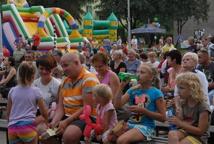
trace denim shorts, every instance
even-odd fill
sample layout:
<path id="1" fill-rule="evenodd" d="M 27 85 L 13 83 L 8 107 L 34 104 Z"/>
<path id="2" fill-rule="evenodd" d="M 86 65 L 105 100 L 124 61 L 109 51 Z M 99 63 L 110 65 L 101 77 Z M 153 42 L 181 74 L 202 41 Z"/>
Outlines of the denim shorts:
<path id="1" fill-rule="evenodd" d="M 151 137 L 155 135 L 155 130 L 154 129 L 147 126 L 146 126 L 139 124 L 134 124 L 128 123 L 128 128 L 130 129 L 134 128 L 138 130 L 143 134 L 146 139 L 147 140 L 151 140 Z"/>

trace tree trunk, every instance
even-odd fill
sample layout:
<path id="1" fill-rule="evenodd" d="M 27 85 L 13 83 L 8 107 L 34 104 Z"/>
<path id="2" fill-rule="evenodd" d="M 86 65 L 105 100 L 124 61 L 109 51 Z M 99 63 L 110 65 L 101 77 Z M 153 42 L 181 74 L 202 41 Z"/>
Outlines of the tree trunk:
<path id="1" fill-rule="evenodd" d="M 177 34 L 180 35 L 180 20 L 177 20 Z"/>
<path id="2" fill-rule="evenodd" d="M 187 20 L 177 20 L 177 34 L 180 35 L 182 34 L 182 30 L 184 25 L 186 24 Z"/>
<path id="3" fill-rule="evenodd" d="M 188 20 L 177 20 L 177 32 L 178 38 L 176 42 L 176 48 L 180 42 L 181 38 L 182 31 L 183 27 L 187 21 Z"/>
<path id="4" fill-rule="evenodd" d="M 182 34 L 182 30 L 184 25 L 186 24 L 187 20 L 183 20 L 182 22 L 181 20 L 180 29 L 180 34 Z"/>

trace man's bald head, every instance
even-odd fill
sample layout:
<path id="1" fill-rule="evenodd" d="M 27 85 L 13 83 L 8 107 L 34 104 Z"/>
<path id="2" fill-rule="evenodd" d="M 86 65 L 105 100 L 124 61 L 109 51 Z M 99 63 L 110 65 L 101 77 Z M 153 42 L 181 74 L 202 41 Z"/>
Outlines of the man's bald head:
<path id="1" fill-rule="evenodd" d="M 76 61 L 80 61 L 79 54 L 78 52 L 75 52 L 71 53 L 67 53 L 62 56 L 62 60 L 65 60 L 71 62 Z"/>
<path id="2" fill-rule="evenodd" d="M 61 65 L 65 74 L 69 77 L 71 77 L 73 79 L 77 78 L 79 73 L 80 73 L 82 66 L 80 61 L 79 54 L 76 52 L 72 53 L 66 53 L 66 54 L 62 56 L 61 61 Z"/>

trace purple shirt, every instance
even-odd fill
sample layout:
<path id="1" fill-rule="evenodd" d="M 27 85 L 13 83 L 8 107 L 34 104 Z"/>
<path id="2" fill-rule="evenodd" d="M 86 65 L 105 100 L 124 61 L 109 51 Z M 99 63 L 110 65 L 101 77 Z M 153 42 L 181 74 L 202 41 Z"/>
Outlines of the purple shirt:
<path id="1" fill-rule="evenodd" d="M 18 122 L 23 121 L 34 121 L 36 116 L 38 100 L 42 98 L 42 95 L 39 89 L 39 88 L 33 86 L 23 87 L 19 85 L 17 86 L 12 88 L 9 93 L 8 96 L 8 98 L 10 98 L 12 102 L 11 110 L 10 113 L 9 118 L 9 122 L 8 126 L 15 124 Z"/>

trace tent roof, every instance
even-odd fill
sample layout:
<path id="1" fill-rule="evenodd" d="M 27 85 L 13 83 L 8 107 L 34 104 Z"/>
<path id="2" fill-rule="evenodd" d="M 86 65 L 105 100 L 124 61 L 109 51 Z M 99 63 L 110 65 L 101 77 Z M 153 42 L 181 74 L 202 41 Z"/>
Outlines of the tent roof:
<path id="1" fill-rule="evenodd" d="M 151 33 L 166 33 L 166 30 L 162 28 L 160 28 L 150 25 L 144 25 L 144 26 L 134 29 L 131 30 L 131 33 L 134 34 Z"/>

